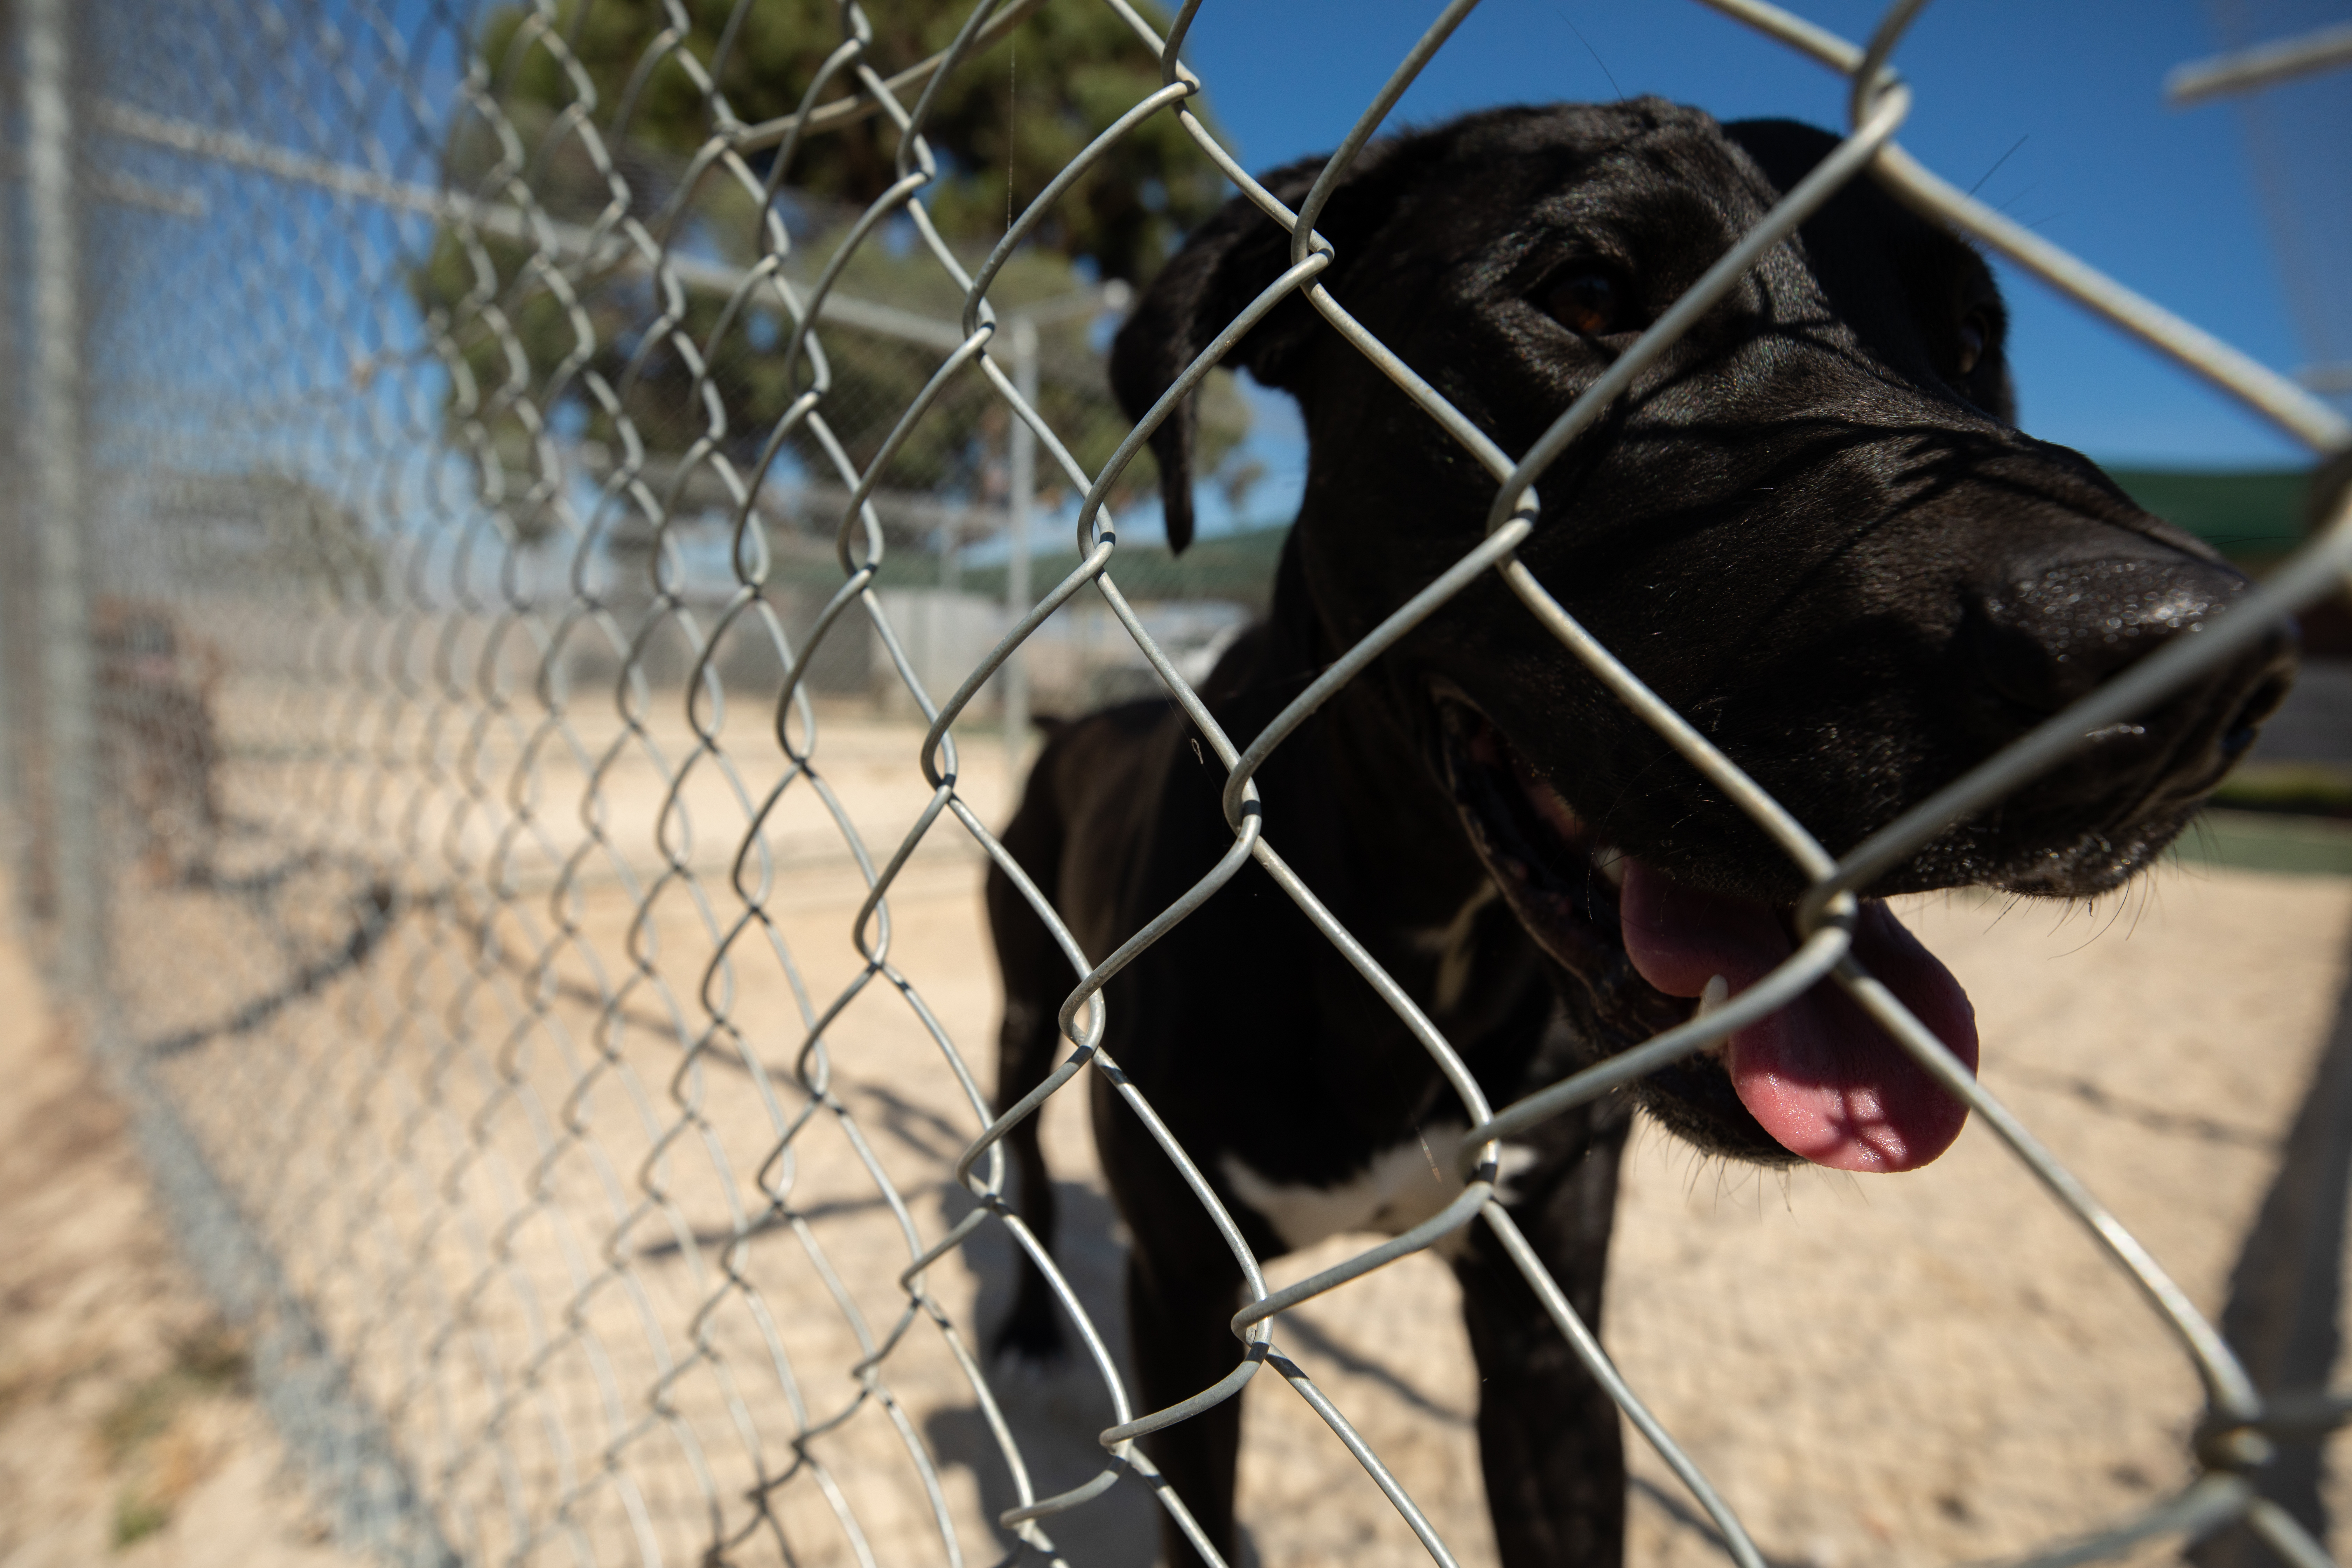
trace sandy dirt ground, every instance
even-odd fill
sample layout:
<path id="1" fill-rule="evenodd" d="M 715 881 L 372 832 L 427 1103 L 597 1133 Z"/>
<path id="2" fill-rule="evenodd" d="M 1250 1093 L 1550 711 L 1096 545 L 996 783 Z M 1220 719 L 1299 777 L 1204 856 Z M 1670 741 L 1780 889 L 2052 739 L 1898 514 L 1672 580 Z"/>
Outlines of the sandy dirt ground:
<path id="1" fill-rule="evenodd" d="M 153 1568 L 330 1568 L 343 1563 L 286 1468 L 278 1441 L 250 1394 L 248 1347 L 211 1311 L 163 1230 L 121 1115 L 71 1034 L 52 1014 L 13 931 L 0 932 L 0 1563 L 11 1568 L 66 1568 L 107 1562 Z"/>
<path id="2" fill-rule="evenodd" d="M 208 882 L 127 882 L 118 895 L 122 1026 L 341 1355 L 455 1548 L 472 1560 L 681 1561 L 724 1542 L 730 1562 L 983 1561 L 1005 1549 L 992 1515 L 1017 1500 L 1007 1434 L 1040 1494 L 1087 1480 L 1113 1406 L 1094 1370 L 991 1376 L 980 1346 L 1010 1296 L 1012 1242 L 993 1219 L 940 1258 L 925 1255 L 973 1211 L 950 1170 L 982 1120 L 998 999 L 978 909 L 979 856 L 950 818 L 937 822 L 899 873 L 878 968 L 853 944 L 866 886 L 835 813 L 855 819 L 877 866 L 929 804 L 907 727 L 829 723 L 817 779 L 793 776 L 751 714 L 701 756 L 685 729 L 434 735 L 442 717 L 404 699 L 338 716 L 344 757 L 420 754 L 436 763 L 385 778 L 334 756 L 278 755 L 231 779 L 236 817 Z M 1983 1126 L 1976 1127 L 1928 1171 L 1881 1180 L 1727 1170 L 1644 1130 L 1631 1162 L 1603 1335 L 1633 1383 L 1783 1565 L 1928 1564 L 1997 1556 L 2100 1526 L 2179 1485 L 2198 1383 L 2142 1301 Z M 1911 902 L 1906 916 L 1969 986 L 1983 1027 L 1986 1081 L 2163 1259 L 2200 1309 L 2248 1324 L 2249 1238 L 2263 1234 L 2317 1067 L 2345 1027 L 2352 881 L 2195 870 L 2193 858 L 2108 906 L 2067 913 L 1959 895 Z M 171 1272 L 108 1114 L 55 1032 L 35 1032 L 12 1100 L 9 1287 L 0 1485 L 44 1489 L 44 1534 L 96 1553 L 173 1450 L 110 1414 L 159 1377 L 215 1458 L 133 1552 L 163 1551 L 213 1489 L 246 1484 L 256 1540 L 291 1552 L 305 1537 L 233 1365 Z M 1467 1564 L 1492 1561 L 1472 1428 L 1477 1394 L 1446 1269 L 1421 1256 L 1284 1314 L 1276 1340 L 1349 1415 Z M 1261 1563 L 1426 1561 L 1399 1517 L 1297 1394 L 1265 1374 L 1244 1393 L 1244 1519 Z M 1080 1096 L 1048 1107 L 1070 1284 L 1120 1359 L 1119 1226 L 1096 1177 Z M 1722 1561 L 1687 1494 L 1634 1442 L 1633 1563 Z M 1151 1500 L 1127 1479 L 1051 1528 L 1072 1561 L 1141 1568 L 1154 1558 Z M 1002 751 L 970 743 L 960 787 L 982 820 L 1003 818 Z M 2302 1280 L 2335 1333 L 2341 1203 Z M 278 730 L 311 700 L 299 690 L 257 694 L 242 722 Z M 1277 1284 L 1329 1265 L 1367 1243 L 1345 1237 L 1268 1269 Z M 63 1300 L 146 1302 L 117 1326 Z M 2315 1495 L 2352 1520 L 2352 1492 L 2323 1472 Z M 75 1484 L 19 1480 L 68 1462 Z M 530 755 L 533 792 L 501 783 Z"/>

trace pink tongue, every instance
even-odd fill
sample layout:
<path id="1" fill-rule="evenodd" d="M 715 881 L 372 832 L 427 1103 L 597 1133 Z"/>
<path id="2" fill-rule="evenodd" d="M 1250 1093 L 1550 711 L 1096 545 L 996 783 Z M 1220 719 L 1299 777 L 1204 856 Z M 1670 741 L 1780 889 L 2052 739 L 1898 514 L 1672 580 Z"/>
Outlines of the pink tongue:
<path id="1" fill-rule="evenodd" d="M 1967 1108 L 1946 1092 L 1833 982 L 1825 980 L 1775 1014 L 1730 1036 L 1724 1059 L 1739 1099 L 1768 1133 L 1790 1152 L 1817 1164 L 1854 1171 L 1899 1172 L 1927 1164 L 1954 1142 L 1966 1121 Z M 1689 889 L 1630 857 L 1620 900 L 1624 940 L 1633 965 L 1649 984 L 1668 995 L 1698 997 L 1712 976 L 1722 974 L 1734 996 L 1754 984 L 1793 951 L 1779 913 L 1765 904 Z M 1979 1057 L 1972 1006 L 1958 981 L 1878 900 L 1864 900 L 1855 931 L 1853 952 L 1973 1073 Z"/>

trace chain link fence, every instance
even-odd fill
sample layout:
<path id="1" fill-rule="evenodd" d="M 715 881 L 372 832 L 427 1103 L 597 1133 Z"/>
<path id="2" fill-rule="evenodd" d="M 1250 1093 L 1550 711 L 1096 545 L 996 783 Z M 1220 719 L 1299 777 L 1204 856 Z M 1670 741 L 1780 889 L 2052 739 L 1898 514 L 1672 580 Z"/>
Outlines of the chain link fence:
<path id="1" fill-rule="evenodd" d="M 1471 1226 L 1493 1228 L 1565 1335 L 1738 1563 L 1764 1563 L 1739 1520 L 1622 1377 L 1495 1200 L 1495 1143 L 1711 1044 L 1831 975 L 1989 1127 L 2137 1287 L 2206 1390 L 2187 1488 L 2043 1563 L 2093 1561 L 2244 1521 L 2290 1563 L 2326 1552 L 2249 1480 L 2275 1438 L 2331 1429 L 2352 1406 L 2322 1390 L 2267 1399 L 2153 1257 L 1846 952 L 1853 889 L 2343 581 L 2352 518 L 2337 514 L 2224 619 L 2144 660 L 1842 856 L 1832 853 L 1584 630 L 1517 560 L 1548 468 L 1699 314 L 1847 180 L 1873 177 L 2332 455 L 2352 430 L 2329 406 L 1943 182 L 1901 148 L 1911 93 L 1889 67 L 1918 0 L 1854 43 L 1758 0 L 1707 3 L 1852 81 L 1846 140 L 1522 454 L 1502 450 L 1317 283 L 1334 253 L 1310 231 L 1327 192 L 1472 5 L 1445 6 L 1294 214 L 1255 183 L 1200 116 L 1181 47 L 1198 0 L 1164 23 L 1117 0 L 998 0 L 883 30 L 845 0 L 779 116 L 747 117 L 725 93 L 753 5 L 645 8 L 656 25 L 620 37 L 593 5 L 19 0 L 10 409 L 24 457 L 8 497 L 5 699 L 18 889 L 61 983 L 83 998 L 205 1282 L 257 1337 L 263 1391 L 348 1540 L 393 1561 L 961 1563 L 1078 1552 L 1114 1488 L 1185 1517 L 1137 1440 L 1268 1374 L 1288 1379 L 1439 1563 L 1454 1559 L 1412 1491 L 1283 1350 L 1280 1313 Z M 1511 1105 L 1490 1106 L 1452 1047 L 1282 866 L 1283 817 L 1254 808 L 1251 773 L 1322 700 L 1486 573 L 1766 832 L 1811 884 L 1797 952 L 1725 1007 Z M 1251 1293 L 1234 1374 L 1171 1412 L 1136 1407 L 1097 1281 L 1062 1273 L 1009 1206 L 1002 1140 L 1097 1071 L 1107 978 L 1252 859 L 1273 874 L 1408 1023 L 1470 1110 L 1485 1160 L 1436 1218 L 1277 1290 L 1235 1239 Z M 1332 665 L 1265 734 L 1225 736 L 1192 689 L 1262 598 L 1267 557 L 1237 533 L 1181 563 L 1115 535 L 1149 429 L 1213 370 L 1214 347 L 1132 431 L 1102 395 L 1100 349 L 1126 295 L 1034 241 L 1139 138 L 1175 134 L 1293 234 L 1292 266 L 1253 311 L 1301 293 L 1492 475 L 1486 540 Z M 1001 1113 L 955 1018 L 987 1010 L 971 972 L 929 974 L 899 956 L 980 940 L 971 889 L 1010 808 L 1029 713 L 1162 689 L 1193 720 L 1230 778 L 1234 853 L 1140 938 L 1073 970 L 1069 1048 L 1042 1090 Z M 935 222 L 926 188 L 979 154 L 926 134 L 961 74 L 1083 8 L 1144 81 L 987 245 Z M 1092 1458 L 1027 1439 L 982 1348 L 968 1275 L 1005 1278 L 1018 1250 L 1043 1267 L 1085 1342 Z M 812 146 L 854 136 L 885 189 L 862 205 L 799 184 Z M 1208 383 L 1210 447 L 1234 439 L 1234 391 Z"/>

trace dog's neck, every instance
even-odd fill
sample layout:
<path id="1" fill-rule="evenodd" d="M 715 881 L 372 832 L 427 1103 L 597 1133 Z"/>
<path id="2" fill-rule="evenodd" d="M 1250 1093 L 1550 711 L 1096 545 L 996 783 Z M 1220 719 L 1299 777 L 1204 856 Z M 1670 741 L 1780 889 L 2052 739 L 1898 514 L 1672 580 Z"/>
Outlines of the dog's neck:
<path id="1" fill-rule="evenodd" d="M 1518 1082 L 1544 1031 L 1525 1022 L 1552 1011 L 1552 966 L 1511 915 L 1471 846 L 1455 804 L 1393 707 L 1395 693 L 1377 667 L 1341 689 L 1276 748 L 1259 774 L 1269 842 L 1344 926 L 1473 1061 L 1474 1070 L 1493 1069 L 1497 1085 Z M 1338 643 L 1315 612 L 1294 531 L 1277 573 L 1272 613 L 1231 650 L 1201 691 L 1234 744 L 1245 746 L 1340 655 Z M 1395 1084 L 1409 1090 L 1428 1065 L 1422 1046 L 1409 1034 L 1371 1027 L 1342 1031 L 1349 1071 L 1363 1071 L 1383 1038 L 1394 1051 Z M 1214 811 L 1214 786 L 1203 778 L 1199 810 Z M 1351 977 L 1338 984 L 1351 997 L 1360 984 Z M 1444 1099 L 1433 1077 L 1426 1092 Z M 1484 1060 L 1496 1048 L 1510 1059 Z"/>
<path id="2" fill-rule="evenodd" d="M 1423 932 L 1450 926 L 1491 884 L 1462 826 L 1455 805 L 1390 705 L 1391 693 L 1376 669 L 1343 687 L 1275 752 L 1265 773 L 1272 833 L 1293 863 L 1336 909 L 1343 900 L 1365 921 L 1396 931 Z M 1294 526 L 1277 569 L 1271 614 L 1227 682 L 1217 679 L 1208 696 L 1237 743 L 1244 744 L 1341 654 L 1314 607 Z"/>

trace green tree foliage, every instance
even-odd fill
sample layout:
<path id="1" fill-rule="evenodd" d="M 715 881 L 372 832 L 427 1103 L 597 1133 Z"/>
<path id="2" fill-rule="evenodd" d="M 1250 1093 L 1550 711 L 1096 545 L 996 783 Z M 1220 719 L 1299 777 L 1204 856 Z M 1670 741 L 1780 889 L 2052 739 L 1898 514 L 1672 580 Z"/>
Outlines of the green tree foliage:
<path id="1" fill-rule="evenodd" d="M 714 432 L 728 457 L 751 463 L 814 373 L 806 353 L 787 362 L 792 323 L 765 289 L 730 316 L 722 292 L 689 289 L 681 303 L 612 247 L 596 268 L 567 256 L 562 289 L 520 240 L 487 228 L 445 233 L 415 279 L 420 302 L 451 322 L 502 457 L 526 469 L 522 398 L 563 433 L 619 441 L 617 413 L 655 457 L 678 455 Z M 722 167 L 694 168 L 715 124 L 710 102 L 680 57 L 654 47 L 669 17 L 659 0 L 565 0 L 547 12 L 518 4 L 492 9 L 478 36 L 503 127 L 480 115 L 457 127 L 449 153 L 453 183 L 497 199 L 512 193 L 487 180 L 521 148 L 533 202 L 575 233 L 610 216 L 617 173 L 633 216 L 680 252 L 744 265 L 760 256 L 761 197 Z M 948 78 L 925 131 L 940 173 L 919 199 L 970 268 L 1001 236 L 1008 220 L 1105 127 L 1159 85 L 1157 61 L 1107 7 L 1055 0 Z M 1068 294 L 1103 278 L 1141 281 L 1226 192 L 1223 179 L 1169 114 L 1140 124 L 1067 192 L 990 292 L 1000 310 Z M 728 5 L 699 5 L 682 47 L 715 75 L 733 115 L 750 124 L 791 112 L 842 34 L 836 0 L 753 0 L 722 58 Z M 786 275 L 805 285 L 834 253 L 858 213 L 895 180 L 896 129 L 879 116 L 803 140 L 774 208 L 792 239 Z M 939 352 L 826 320 L 821 341 L 831 380 L 821 413 L 853 464 L 865 467 L 940 361 Z M 1006 409 L 975 371 L 966 371 L 918 426 L 882 480 L 887 487 L 985 497 L 999 472 Z M 1103 463 L 1127 427 L 1105 392 L 1096 326 L 1074 318 L 1042 330 L 1043 412 L 1090 472 Z M 849 258 L 835 290 L 951 322 L 962 300 L 903 216 L 888 221 Z M 871 61 L 886 76 L 947 46 L 967 11 L 917 0 L 873 0 Z M 1203 396 L 1204 468 L 1246 427 L 1246 406 L 1222 376 Z M 805 421 L 787 437 L 786 451 L 808 471 L 830 480 L 834 464 Z M 1148 456 L 1130 467 L 1122 489 L 1130 496 L 1154 483 Z M 582 113 L 600 132 L 601 153 L 572 125 Z M 761 181 L 773 174 L 765 151 L 744 155 Z"/>
<path id="2" fill-rule="evenodd" d="M 1107 5 L 1056 0 L 957 69 L 937 93 L 925 130 L 944 177 L 927 196 L 933 216 L 948 233 L 994 235 L 1102 130 L 1160 85 L 1158 62 Z M 1141 282 L 1181 234 L 1212 213 L 1228 194 L 1223 181 L 1170 114 L 1159 114 L 1136 128 L 1076 183 L 1038 233 L 1041 245 L 1071 259 L 1084 258 L 1103 276 Z M 789 114 L 842 36 L 838 0 L 754 0 L 718 74 L 717 86 L 738 119 L 751 124 Z M 567 0 L 557 11 L 572 58 L 612 114 L 667 20 L 662 0 Z M 896 132 L 879 117 L 804 142 L 786 181 L 793 189 L 861 209 L 895 180 Z M 647 77 L 624 132 L 627 142 L 684 156 L 700 146 L 714 129 L 710 109 L 692 74 L 672 58 Z M 875 31 L 868 57 L 886 76 L 950 46 L 970 6 L 930 0 L 870 0 L 863 8 Z M 510 69 L 508 103 L 559 109 L 574 99 L 564 66 L 549 48 L 513 49 L 529 11 L 513 4 L 492 11 L 482 32 L 483 58 Z M 731 6 L 709 2 L 687 8 L 694 23 L 683 47 L 704 63 L 715 59 Z"/>

